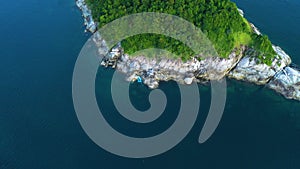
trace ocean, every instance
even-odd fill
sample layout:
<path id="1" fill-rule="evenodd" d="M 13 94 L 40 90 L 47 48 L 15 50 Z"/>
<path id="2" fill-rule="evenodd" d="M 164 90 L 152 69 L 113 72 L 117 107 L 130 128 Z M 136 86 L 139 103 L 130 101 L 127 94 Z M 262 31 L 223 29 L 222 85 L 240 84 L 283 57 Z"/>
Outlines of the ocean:
<path id="1" fill-rule="evenodd" d="M 126 158 L 114 155 L 98 147 L 85 133 L 79 123 L 74 110 L 72 96 L 72 78 L 74 66 L 78 55 L 82 47 L 91 34 L 84 32 L 82 17 L 73 0 L 54 0 L 50 1 L 30 0 L 25 1 L 18 0 L 14 1 L 3 1 L 0 7 L 0 17 L 1 23 L 0 30 L 1 43 L 0 53 L 1 59 L 0 66 L 0 169 L 64 169 L 68 168 L 77 169 L 117 169 L 121 168 L 135 169 L 171 168 L 178 169 L 187 168 L 192 169 L 201 168 L 218 169 L 222 168 L 237 169 L 284 169 L 300 169 L 300 102 L 286 99 L 265 87 L 227 79 L 227 98 L 226 105 L 222 120 L 215 132 L 209 140 L 202 144 L 198 144 L 198 138 L 206 117 L 210 104 L 210 86 L 199 85 L 201 100 L 200 110 L 196 123 L 185 139 L 174 148 L 160 155 L 148 158 L 138 159 Z M 257 26 L 263 33 L 267 34 L 273 43 L 280 46 L 291 56 L 294 63 L 300 65 L 300 31 L 300 2 L 296 0 L 236 0 L 237 5 L 244 10 L 246 18 Z M 98 102 L 106 102 L 101 108 L 104 115 L 113 128 L 120 132 L 131 136 L 146 137 L 158 134 L 167 129 L 176 118 L 180 101 L 178 87 L 175 82 L 162 82 L 159 88 L 164 91 L 168 99 L 166 110 L 158 120 L 148 124 L 135 124 L 121 117 L 112 104 L 110 93 L 110 78 L 114 70 L 99 68 L 96 83 L 96 94 Z M 146 110 L 150 106 L 147 98 L 150 91 L 144 85 L 132 84 L 130 88 L 130 97 L 133 104 L 138 110 Z"/>

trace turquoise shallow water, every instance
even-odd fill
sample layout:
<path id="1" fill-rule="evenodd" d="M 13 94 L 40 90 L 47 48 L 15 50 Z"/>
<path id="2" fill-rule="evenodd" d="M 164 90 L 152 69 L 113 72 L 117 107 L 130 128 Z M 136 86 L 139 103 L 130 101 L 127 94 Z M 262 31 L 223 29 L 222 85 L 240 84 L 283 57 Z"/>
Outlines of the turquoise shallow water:
<path id="1" fill-rule="evenodd" d="M 201 109 L 196 123 L 189 135 L 175 148 L 161 155 L 145 159 L 129 159 L 116 156 L 101 149 L 90 140 L 81 128 L 75 114 L 72 101 L 71 84 L 73 69 L 77 56 L 81 48 L 90 35 L 84 33 L 81 15 L 72 0 L 61 0 L 45 1 L 31 0 L 25 1 L 17 0 L 12 2 L 4 1 L 0 7 L 0 19 L 3 23 L 0 28 L 1 42 L 0 54 L 1 58 L 0 67 L 0 169 L 7 169 L 51 169 L 71 168 L 76 169 L 88 168 L 92 169 L 101 168 L 109 169 L 122 168 L 131 169 L 176 168 L 255 168 L 259 169 L 278 168 L 296 169 L 300 167 L 300 102 L 287 100 L 274 92 L 263 87 L 228 79 L 228 95 L 224 115 L 219 126 L 213 136 L 205 144 L 198 144 L 197 140 L 209 107 L 210 97 L 210 86 L 199 86 L 201 93 Z M 256 0 L 252 1 L 238 0 L 238 4 L 245 12 L 247 18 L 268 35 L 273 42 L 279 45 L 291 55 L 295 63 L 300 64 L 299 34 L 300 20 L 299 2 L 295 0 Z M 145 137 L 159 133 L 163 131 L 170 126 L 176 117 L 178 98 L 178 91 L 175 82 L 161 83 L 160 88 L 165 91 L 171 105 L 167 105 L 167 110 L 159 119 L 151 124 L 143 125 L 136 125 L 122 118 L 116 111 L 111 102 L 109 91 L 109 81 L 112 71 L 100 68 L 96 82 L 97 87 L 96 94 L 99 102 L 107 103 L 100 108 L 104 110 L 104 115 L 115 129 L 126 134 L 139 137 Z M 132 102 L 138 109 L 143 110 L 147 109 L 149 105 L 147 98 L 149 90 L 142 85 L 132 85 L 130 89 Z"/>

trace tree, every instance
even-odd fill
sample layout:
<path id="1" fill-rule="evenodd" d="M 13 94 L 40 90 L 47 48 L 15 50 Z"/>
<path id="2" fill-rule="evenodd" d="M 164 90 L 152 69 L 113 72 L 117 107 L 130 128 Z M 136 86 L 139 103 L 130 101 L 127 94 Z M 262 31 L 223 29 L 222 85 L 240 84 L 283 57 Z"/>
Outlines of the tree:
<path id="1" fill-rule="evenodd" d="M 185 19 L 193 23 L 198 27 L 201 28 L 204 33 L 213 44 L 217 52 L 223 57 L 227 57 L 232 52 L 234 48 L 238 48 L 242 45 L 246 45 L 253 48 L 257 51 L 258 55 L 257 57 L 265 63 L 270 63 L 270 61 L 274 59 L 275 55 L 272 45 L 267 36 L 259 36 L 254 33 L 249 24 L 239 13 L 236 5 L 229 0 L 166 0 L 162 1 L 154 0 L 87 0 L 88 5 L 92 9 L 94 19 L 99 22 L 100 27 L 120 17 L 134 13 L 145 12 L 161 12 L 176 15 Z M 196 54 L 184 44 L 174 39 L 161 35 L 147 34 L 143 34 L 128 38 L 122 41 L 122 45 L 126 52 L 130 54 L 142 49 L 157 47 L 166 49 L 179 55 L 184 59 L 187 59 Z"/>

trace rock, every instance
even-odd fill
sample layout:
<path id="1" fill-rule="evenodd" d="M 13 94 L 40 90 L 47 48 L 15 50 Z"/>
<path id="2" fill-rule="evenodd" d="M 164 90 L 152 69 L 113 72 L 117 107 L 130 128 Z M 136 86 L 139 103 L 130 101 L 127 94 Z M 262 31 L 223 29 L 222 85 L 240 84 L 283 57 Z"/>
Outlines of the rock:
<path id="1" fill-rule="evenodd" d="M 184 83 L 190 85 L 188 84 L 192 84 L 193 80 L 193 78 L 185 78 L 184 81 Z"/>
<path id="2" fill-rule="evenodd" d="M 291 60 L 289 56 L 284 52 L 283 52 L 281 48 L 276 46 L 273 46 L 273 48 L 277 54 L 277 56 L 273 61 L 271 65 L 271 66 L 261 63 L 259 63 L 259 60 L 250 56 L 246 56 L 242 58 L 240 62 L 237 65 L 228 75 L 230 77 L 239 80 L 247 81 L 261 85 L 266 84 L 275 74 L 275 73 L 280 71 L 285 67 L 291 63 Z"/>
<path id="3" fill-rule="evenodd" d="M 276 74 L 273 79 L 269 82 L 267 86 L 272 89 L 283 95 L 285 97 L 289 99 L 293 99 L 300 100 L 300 71 L 295 68 L 294 68 L 287 66 L 281 71 Z"/>
<path id="4" fill-rule="evenodd" d="M 243 17 L 244 17 L 244 11 L 240 9 L 238 9 L 239 14 Z"/>
<path id="5" fill-rule="evenodd" d="M 255 25 L 251 23 L 250 24 L 250 25 L 253 30 L 257 35 L 261 35 L 261 33 L 257 27 L 255 27 Z"/>
<path id="6" fill-rule="evenodd" d="M 82 11 L 82 15 L 84 18 L 84 23 L 86 26 L 86 30 L 90 31 L 91 33 L 95 33 L 97 29 L 97 25 L 94 21 L 92 17 L 91 11 L 86 4 L 84 0 L 76 0 L 76 4 L 78 8 Z"/>
<path id="7" fill-rule="evenodd" d="M 127 81 L 136 81 L 138 77 L 138 75 L 136 75 L 135 73 L 131 75 L 127 78 Z"/>
<path id="8" fill-rule="evenodd" d="M 147 64 L 142 64 L 141 67 L 141 69 L 146 71 L 147 70 L 149 69 L 149 65 Z"/>
<path id="9" fill-rule="evenodd" d="M 129 58 L 130 57 L 126 54 L 122 55 L 121 58 L 122 62 L 127 62 Z"/>
<path id="10" fill-rule="evenodd" d="M 256 59 L 249 56 L 242 57 L 246 49 L 244 46 L 240 53 L 232 52 L 228 58 L 220 58 L 216 57 L 206 58 L 200 61 L 194 58 L 186 62 L 176 59 L 162 58 L 159 60 L 147 58 L 143 56 L 138 56 L 131 58 L 122 52 L 121 45 L 109 51 L 105 42 L 97 32 L 93 37 L 93 40 L 98 48 L 98 55 L 105 56 L 108 52 L 112 57 L 106 57 L 101 63 L 101 65 L 116 67 L 117 70 L 127 75 L 127 81 L 134 81 L 139 77 L 143 78 L 143 83 L 152 89 L 157 88 L 160 81 L 174 80 L 182 84 L 190 84 L 194 81 L 197 82 L 204 83 L 210 80 L 218 80 L 228 75 L 229 77 L 259 84 L 267 84 L 268 87 L 280 93 L 287 98 L 300 100 L 300 72 L 298 67 L 288 66 L 291 62 L 290 58 L 280 47 L 274 46 L 273 47 L 278 56 L 272 62 L 271 66 L 259 63 Z"/>
<path id="11" fill-rule="evenodd" d="M 239 61 L 243 55 L 243 53 L 246 48 L 244 47 L 242 47 L 241 52 L 237 54 L 236 53 L 234 50 L 231 54 L 230 54 L 228 58 L 211 57 L 200 61 L 200 63 L 195 63 L 195 68 L 197 68 L 197 73 L 196 77 L 206 80 L 219 80 L 225 77 L 232 68 L 234 68 Z"/>

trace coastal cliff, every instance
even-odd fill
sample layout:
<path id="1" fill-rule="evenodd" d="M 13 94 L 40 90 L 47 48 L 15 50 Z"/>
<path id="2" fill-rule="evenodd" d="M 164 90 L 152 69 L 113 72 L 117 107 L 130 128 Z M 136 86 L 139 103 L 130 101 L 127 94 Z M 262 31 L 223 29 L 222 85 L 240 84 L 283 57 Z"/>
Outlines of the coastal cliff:
<path id="1" fill-rule="evenodd" d="M 194 58 L 188 60 L 184 62 L 180 59 L 169 58 L 165 56 L 160 56 L 159 59 L 155 58 L 150 58 L 144 55 L 140 55 L 132 57 L 125 53 L 120 44 L 109 51 L 108 50 L 104 40 L 102 39 L 100 34 L 96 32 L 93 39 L 99 50 L 99 55 L 103 55 L 108 52 L 108 54 L 104 56 L 101 65 L 106 66 L 111 66 L 121 72 L 126 73 L 128 81 L 134 81 L 141 77 L 143 83 L 151 88 L 157 88 L 159 84 L 159 81 L 164 81 L 173 80 L 183 84 L 190 84 L 194 82 L 204 83 L 210 80 L 219 80 L 227 76 L 227 77 L 253 83 L 260 85 L 265 85 L 281 94 L 286 98 L 300 100 L 300 70 L 295 66 L 289 66 L 291 63 L 291 58 L 278 46 L 272 46 L 276 54 L 270 64 L 263 63 L 259 58 L 253 56 L 254 50 L 246 46 L 242 46 L 237 50 L 233 50 L 227 58 L 212 57 L 201 60 Z M 88 30 L 93 33 L 96 31 L 97 25 L 93 20 L 91 13 L 84 1 L 85 0 L 77 0 L 76 3 L 78 7 L 82 10 L 86 25 Z M 260 35 L 259 30 L 251 23 L 251 27 L 256 34 Z M 243 16 L 243 11 L 239 10 L 240 14 Z"/>

